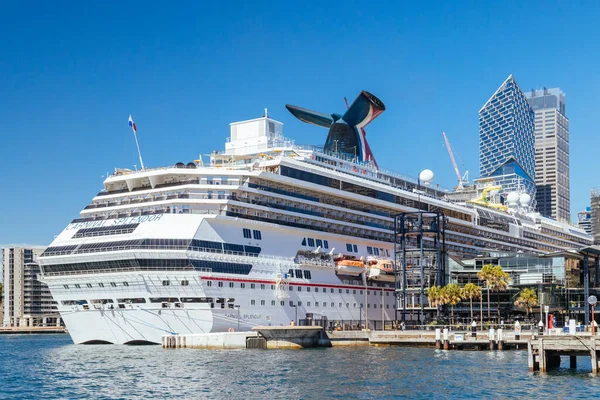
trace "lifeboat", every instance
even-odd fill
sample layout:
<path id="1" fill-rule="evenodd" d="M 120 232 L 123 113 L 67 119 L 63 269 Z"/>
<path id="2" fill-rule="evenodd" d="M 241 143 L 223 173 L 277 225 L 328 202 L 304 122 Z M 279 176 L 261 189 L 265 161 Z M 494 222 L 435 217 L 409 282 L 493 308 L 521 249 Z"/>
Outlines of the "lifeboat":
<path id="1" fill-rule="evenodd" d="M 368 279 L 370 280 L 384 282 L 394 282 L 395 279 L 393 271 L 392 260 L 374 259 L 368 262 Z"/>
<path id="2" fill-rule="evenodd" d="M 343 258 L 335 261 L 336 268 L 336 273 L 344 275 L 357 276 L 365 271 L 365 262 L 351 258 Z"/>

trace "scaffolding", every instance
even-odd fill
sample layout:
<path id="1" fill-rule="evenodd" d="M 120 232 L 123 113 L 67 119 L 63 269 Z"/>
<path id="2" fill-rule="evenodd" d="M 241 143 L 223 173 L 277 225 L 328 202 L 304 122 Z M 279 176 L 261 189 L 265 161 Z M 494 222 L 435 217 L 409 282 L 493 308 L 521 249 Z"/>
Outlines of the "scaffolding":
<path id="1" fill-rule="evenodd" d="M 446 264 L 445 232 L 447 223 L 447 219 L 442 212 L 417 211 L 397 214 L 394 218 L 394 264 L 396 307 L 396 320 L 398 320 L 398 313 L 401 312 L 401 320 L 406 322 L 407 308 L 407 292 L 418 293 L 419 297 L 420 311 L 419 317 L 422 325 L 425 321 L 424 306 L 426 299 L 426 290 L 430 287 L 435 285 L 444 286 L 447 279 Z"/>

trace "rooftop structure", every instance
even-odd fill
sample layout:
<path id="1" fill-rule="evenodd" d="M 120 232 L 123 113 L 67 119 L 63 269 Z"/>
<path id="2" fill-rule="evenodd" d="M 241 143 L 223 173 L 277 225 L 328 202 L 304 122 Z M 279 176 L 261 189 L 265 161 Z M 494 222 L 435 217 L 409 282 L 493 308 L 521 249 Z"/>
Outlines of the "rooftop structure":
<path id="1" fill-rule="evenodd" d="M 479 111 L 480 151 L 480 172 L 481 178 L 493 177 L 496 184 L 502 186 L 502 193 L 507 194 L 514 191 L 527 193 L 534 198 L 535 194 L 534 113 L 512 74 L 510 75 L 489 99 Z"/>

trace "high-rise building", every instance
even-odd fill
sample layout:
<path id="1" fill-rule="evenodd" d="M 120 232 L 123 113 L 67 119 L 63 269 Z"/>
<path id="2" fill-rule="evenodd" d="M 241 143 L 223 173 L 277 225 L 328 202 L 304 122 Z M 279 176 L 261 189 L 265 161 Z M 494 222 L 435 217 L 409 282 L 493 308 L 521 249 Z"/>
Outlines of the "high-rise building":
<path id="1" fill-rule="evenodd" d="M 535 170 L 534 113 L 525 96 L 512 75 L 510 75 L 482 107 L 479 111 L 480 153 L 480 172 L 481 178 L 493 178 L 496 185 L 501 185 L 503 195 L 514 191 L 528 193 L 533 200 L 535 196 Z"/>
<path id="2" fill-rule="evenodd" d="M 558 88 L 548 89 L 544 88 L 526 93 L 529 102 L 535 113 L 535 174 L 537 210 L 543 215 L 559 220 L 570 221 L 570 191 L 569 168 L 569 121 L 566 115 L 566 107 L 565 94 Z"/>
<path id="3" fill-rule="evenodd" d="M 586 207 L 586 210 L 578 213 L 578 226 L 582 228 L 590 235 L 592 235 L 592 229 L 591 222 L 592 218 L 591 211 L 591 207 Z"/>
<path id="4" fill-rule="evenodd" d="M 37 279 L 40 271 L 39 266 L 36 261 L 38 256 L 44 251 L 45 247 L 33 246 L 24 247 L 14 246 L 6 246 L 2 250 L 3 284 L 3 326 L 31 326 L 45 324 L 54 324 L 58 317 L 56 307 L 48 287 Z"/>
<path id="5" fill-rule="evenodd" d="M 593 188 L 591 191 L 591 203 L 590 201 L 591 209 L 591 224 L 592 234 L 594 241 L 594 245 L 600 245 L 600 188 Z"/>

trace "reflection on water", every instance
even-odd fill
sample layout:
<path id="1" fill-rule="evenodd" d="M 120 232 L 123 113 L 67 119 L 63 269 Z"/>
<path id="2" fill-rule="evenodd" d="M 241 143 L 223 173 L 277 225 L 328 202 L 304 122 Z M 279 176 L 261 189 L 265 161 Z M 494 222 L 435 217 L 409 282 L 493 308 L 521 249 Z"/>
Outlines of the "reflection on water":
<path id="1" fill-rule="evenodd" d="M 2 385 L 0 398 L 184 398 L 283 398 L 288 399 L 311 398 L 440 398 L 553 397 L 589 397 L 589 393 L 600 393 L 600 378 L 591 377 L 589 357 L 579 357 L 577 370 L 560 369 L 547 375 L 532 374 L 527 372 L 527 354 L 523 351 L 489 352 L 448 351 L 391 347 L 378 347 L 290 350 L 231 350 L 213 351 L 184 349 L 164 350 L 157 346 L 132 347 L 107 345 L 74 346 L 67 335 L 42 336 L 0 336 L 0 381 Z M 567 358 L 563 365 L 568 366 Z"/>

